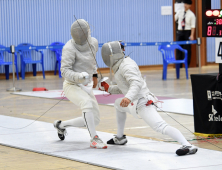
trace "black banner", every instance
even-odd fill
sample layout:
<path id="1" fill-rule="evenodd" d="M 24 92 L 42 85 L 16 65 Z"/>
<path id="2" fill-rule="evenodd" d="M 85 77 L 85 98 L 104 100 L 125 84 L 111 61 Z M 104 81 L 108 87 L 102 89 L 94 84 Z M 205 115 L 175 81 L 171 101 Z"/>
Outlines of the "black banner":
<path id="1" fill-rule="evenodd" d="M 193 95 L 194 117 L 194 121 L 195 131 L 196 133 L 213 134 L 222 134 L 222 81 L 218 81 L 217 78 L 217 74 L 196 74 L 191 76 L 192 87 Z"/>

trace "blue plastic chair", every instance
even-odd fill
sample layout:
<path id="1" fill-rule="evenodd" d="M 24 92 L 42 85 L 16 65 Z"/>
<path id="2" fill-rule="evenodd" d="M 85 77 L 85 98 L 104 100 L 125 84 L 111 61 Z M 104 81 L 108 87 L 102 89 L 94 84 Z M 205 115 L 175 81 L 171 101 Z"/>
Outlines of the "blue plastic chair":
<path id="1" fill-rule="evenodd" d="M 36 51 L 41 53 L 41 59 L 36 61 L 32 60 L 31 53 L 31 51 L 35 49 L 32 49 L 33 46 L 32 44 L 27 43 L 23 43 L 21 44 L 20 44 L 16 47 L 29 47 L 29 50 L 25 49 L 24 50 L 22 49 L 17 52 L 20 54 L 21 60 L 21 75 L 22 79 L 25 79 L 25 70 L 26 64 L 32 64 L 33 70 L 33 76 L 36 76 L 36 64 L 38 63 L 42 64 L 42 69 L 43 77 L 45 80 L 44 64 L 44 59 L 43 61 L 44 56 L 43 52 L 36 49 L 35 50 Z"/>
<path id="2" fill-rule="evenodd" d="M 0 65 L 4 65 L 5 67 L 5 72 L 6 80 L 10 79 L 9 78 L 9 65 L 12 65 L 12 62 L 5 62 L 4 59 L 4 54 L 3 56 L 4 52 L 5 51 L 0 51 Z M 17 76 L 17 80 L 19 80 L 18 70 L 17 63 L 17 57 L 16 52 L 14 56 L 15 58 L 14 63 L 16 71 Z M 0 45 L 0 48 L 7 48 L 4 46 Z M 8 51 L 6 52 L 10 53 L 12 52 Z"/>
<path id="3" fill-rule="evenodd" d="M 186 78 L 187 80 L 188 78 L 188 67 L 187 54 L 187 50 L 183 49 L 181 46 L 177 45 L 162 45 L 158 47 L 158 50 L 162 53 L 163 61 L 163 72 L 162 79 L 165 80 L 166 80 L 167 76 L 167 68 L 168 64 L 172 63 L 176 64 L 176 74 L 178 80 L 180 76 L 180 64 L 183 63 L 185 64 Z M 184 52 L 185 54 L 185 58 L 182 60 L 176 60 L 175 57 L 174 52 L 175 54 L 175 49 L 177 49 Z"/>
<path id="4" fill-rule="evenodd" d="M 59 71 L 59 78 L 62 78 L 61 73 L 61 69 L 60 71 L 61 65 L 62 53 L 62 49 L 49 49 L 54 52 L 55 52 L 56 56 L 56 61 L 54 73 L 55 76 L 57 72 L 57 67 Z M 49 45 L 51 46 L 62 45 L 66 45 L 64 43 L 60 42 L 54 42 Z"/>

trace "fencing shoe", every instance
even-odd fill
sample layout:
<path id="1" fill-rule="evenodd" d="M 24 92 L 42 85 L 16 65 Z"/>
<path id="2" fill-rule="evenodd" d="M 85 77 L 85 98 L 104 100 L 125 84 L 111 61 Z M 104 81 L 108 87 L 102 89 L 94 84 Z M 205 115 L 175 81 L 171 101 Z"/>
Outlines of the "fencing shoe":
<path id="1" fill-rule="evenodd" d="M 108 141 L 107 140 L 107 144 L 112 144 L 119 145 L 123 145 L 127 143 L 127 139 L 125 135 L 124 135 L 120 138 L 119 138 L 115 135 L 116 136 Z"/>
<path id="2" fill-rule="evenodd" d="M 197 147 L 193 146 L 194 145 L 188 146 L 185 145 L 183 146 L 179 149 L 176 151 L 176 153 L 179 157 L 180 156 L 188 154 L 194 154 L 198 151 Z"/>
<path id="3" fill-rule="evenodd" d="M 62 140 L 66 139 L 65 138 L 65 136 L 67 133 L 66 129 L 62 129 L 58 126 L 60 125 L 62 121 L 60 120 L 56 120 L 53 124 L 55 128 L 56 128 L 58 133 L 58 137 Z"/>
<path id="4" fill-rule="evenodd" d="M 100 149 L 106 149 L 107 147 L 108 146 L 104 143 L 103 142 L 97 135 L 95 137 L 94 135 L 94 139 L 93 137 L 90 141 L 91 142 L 90 147 Z"/>

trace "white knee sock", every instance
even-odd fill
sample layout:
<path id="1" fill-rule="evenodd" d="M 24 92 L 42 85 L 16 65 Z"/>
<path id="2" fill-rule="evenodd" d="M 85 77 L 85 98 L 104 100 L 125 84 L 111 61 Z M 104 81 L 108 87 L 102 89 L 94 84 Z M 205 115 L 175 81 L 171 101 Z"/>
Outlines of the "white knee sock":
<path id="1" fill-rule="evenodd" d="M 185 139 L 185 138 L 179 130 L 171 126 L 167 126 L 164 130 L 164 134 L 168 135 L 169 136 L 183 145 L 190 146 L 192 145 Z"/>
<path id="2" fill-rule="evenodd" d="M 64 129 L 68 127 L 84 127 L 85 125 L 84 119 L 81 117 L 79 117 L 77 118 L 65 121 L 62 121 L 60 125 L 58 126 L 62 129 Z"/>
<path id="3" fill-rule="evenodd" d="M 126 118 L 126 112 L 121 112 L 116 109 L 116 116 L 118 129 L 117 132 L 117 137 L 120 138 L 124 135 L 124 130 Z"/>
<path id="4" fill-rule="evenodd" d="M 90 134 L 91 138 L 92 138 L 97 135 L 95 128 L 94 117 L 93 112 L 83 112 L 83 117 L 87 128 Z"/>

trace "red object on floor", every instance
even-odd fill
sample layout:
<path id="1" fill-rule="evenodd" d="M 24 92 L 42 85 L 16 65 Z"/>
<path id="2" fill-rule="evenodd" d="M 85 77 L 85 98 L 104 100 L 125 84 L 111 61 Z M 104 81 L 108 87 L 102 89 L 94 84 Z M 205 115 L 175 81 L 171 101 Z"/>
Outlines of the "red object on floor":
<path id="1" fill-rule="evenodd" d="M 32 89 L 34 90 L 32 91 L 47 91 L 49 90 L 43 87 L 37 87 Z"/>

